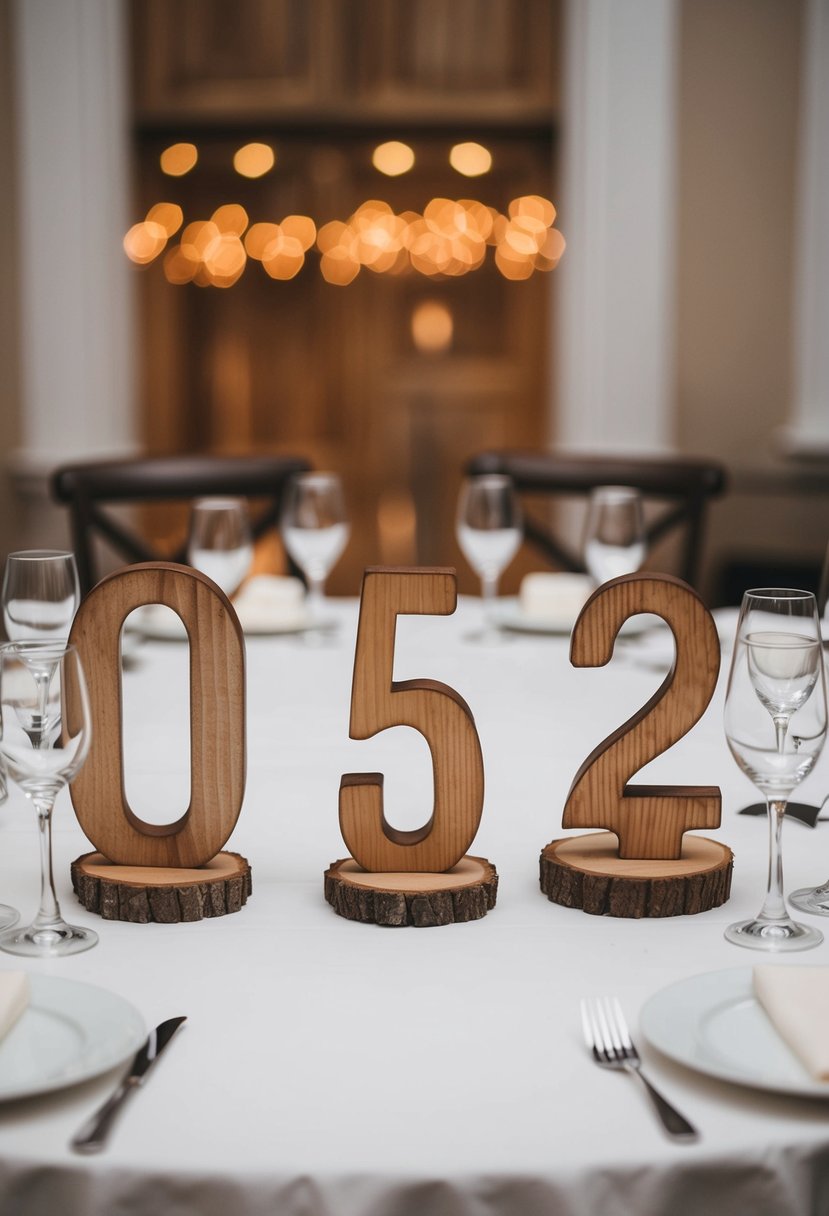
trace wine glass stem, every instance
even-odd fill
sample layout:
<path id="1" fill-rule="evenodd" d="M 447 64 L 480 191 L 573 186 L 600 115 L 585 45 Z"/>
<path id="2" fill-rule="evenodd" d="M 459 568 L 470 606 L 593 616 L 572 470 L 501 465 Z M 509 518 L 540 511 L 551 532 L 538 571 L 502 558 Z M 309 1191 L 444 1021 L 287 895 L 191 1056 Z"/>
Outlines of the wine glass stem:
<path id="1" fill-rule="evenodd" d="M 769 821 L 769 862 L 767 892 L 758 918 L 766 920 L 777 921 L 788 919 L 784 896 L 781 839 L 782 824 L 788 800 L 768 797 L 767 802 Z"/>
<path id="2" fill-rule="evenodd" d="M 40 905 L 31 927 L 35 930 L 51 929 L 62 923 L 62 918 L 54 887 L 52 859 L 51 824 L 54 797 L 41 796 L 31 798 L 37 812 L 39 832 L 41 867 L 41 890 Z"/>
<path id="3" fill-rule="evenodd" d="M 785 742 L 789 721 L 789 717 L 784 714 L 779 715 L 774 715 L 773 719 L 775 728 L 777 749 L 779 754 L 783 754 L 785 747 Z"/>
<path id="4" fill-rule="evenodd" d="M 308 584 L 307 595 L 307 607 L 310 615 L 315 618 L 321 616 L 321 611 L 324 601 L 324 590 L 325 580 L 324 578 L 307 575 Z"/>
<path id="5" fill-rule="evenodd" d="M 487 626 L 493 627 L 495 619 L 495 607 L 497 595 L 498 575 L 482 575 L 482 599 L 484 619 Z"/>

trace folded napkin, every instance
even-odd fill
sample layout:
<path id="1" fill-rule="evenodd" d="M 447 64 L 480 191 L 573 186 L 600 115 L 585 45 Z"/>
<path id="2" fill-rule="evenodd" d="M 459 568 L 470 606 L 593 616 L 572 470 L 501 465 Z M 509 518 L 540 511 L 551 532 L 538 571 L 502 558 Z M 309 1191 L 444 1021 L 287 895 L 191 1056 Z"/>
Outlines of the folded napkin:
<path id="1" fill-rule="evenodd" d="M 805 965 L 760 965 L 753 968 L 753 983 L 755 996 L 779 1034 L 800 1059 L 812 1076 L 829 1082 L 829 966 Z"/>
<path id="2" fill-rule="evenodd" d="M 234 606 L 244 631 L 251 633 L 274 631 L 302 626 L 307 623 L 307 611 L 305 603 L 305 587 L 298 578 L 262 574 L 250 578 L 240 590 L 234 599 Z"/>
<path id="3" fill-rule="evenodd" d="M 572 625 L 593 588 L 593 582 L 588 576 L 567 573 L 537 572 L 526 575 L 523 579 L 519 591 L 519 608 L 528 619 L 553 626 L 568 627 Z"/>
<path id="4" fill-rule="evenodd" d="M 0 1040 L 8 1033 L 27 1007 L 30 992 L 28 975 L 24 972 L 12 971 L 1 971 L 0 976 Z"/>

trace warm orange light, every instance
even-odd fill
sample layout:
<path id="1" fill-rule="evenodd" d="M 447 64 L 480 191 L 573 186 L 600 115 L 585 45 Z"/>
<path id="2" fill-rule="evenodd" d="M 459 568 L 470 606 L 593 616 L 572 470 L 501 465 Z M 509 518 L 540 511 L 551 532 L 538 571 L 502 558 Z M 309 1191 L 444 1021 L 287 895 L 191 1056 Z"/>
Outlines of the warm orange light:
<path id="1" fill-rule="evenodd" d="M 163 249 L 167 240 L 167 234 L 164 228 L 158 223 L 151 221 L 145 221 L 135 225 L 128 231 L 123 240 L 123 247 L 128 257 L 136 264 L 145 265 L 153 261 Z"/>
<path id="2" fill-rule="evenodd" d="M 389 141 L 376 147 L 372 155 L 372 163 L 377 170 L 388 176 L 398 176 L 410 170 L 414 164 L 415 158 L 413 150 L 406 144 L 399 141 Z"/>
<path id="3" fill-rule="evenodd" d="M 248 226 L 249 221 L 247 213 L 241 205 L 232 203 L 223 205 L 216 209 L 211 217 L 212 221 L 222 233 L 230 233 L 240 238 Z"/>
<path id="4" fill-rule="evenodd" d="M 240 175 L 250 179 L 259 178 L 272 169 L 275 163 L 275 153 L 271 146 L 261 143 L 250 143 L 238 149 L 234 155 L 233 160 L 234 168 Z"/>
<path id="5" fill-rule="evenodd" d="M 311 218 L 305 215 L 289 215 L 282 220 L 281 227 L 286 236 L 295 238 L 299 243 L 303 251 L 307 251 L 313 245 L 317 235 L 316 226 Z"/>
<path id="6" fill-rule="evenodd" d="M 492 163 L 492 157 L 487 148 L 475 142 L 467 142 L 453 146 L 450 152 L 449 159 L 451 166 L 462 175 L 470 177 L 483 175 L 491 169 Z"/>
<path id="7" fill-rule="evenodd" d="M 549 229 L 546 237 L 535 260 L 535 265 L 537 269 L 546 271 L 554 269 L 564 252 L 566 245 L 565 239 L 557 229 Z"/>
<path id="8" fill-rule="evenodd" d="M 229 287 L 238 280 L 244 270 L 247 258 L 242 242 L 236 234 L 229 232 L 220 232 L 207 246 L 203 255 L 203 265 L 212 285 L 220 287 Z"/>
<path id="9" fill-rule="evenodd" d="M 495 262 L 498 269 L 503 276 L 510 280 L 523 280 L 529 278 L 534 270 L 534 256 L 527 257 L 516 251 L 506 240 L 495 249 Z"/>
<path id="10" fill-rule="evenodd" d="M 356 277 L 360 270 L 360 265 L 344 250 L 337 246 L 324 253 L 320 261 L 320 270 L 325 280 L 333 285 L 344 286 L 348 284 Z"/>
<path id="11" fill-rule="evenodd" d="M 186 226 L 181 235 L 181 246 L 186 256 L 200 260 L 204 257 L 206 251 L 211 242 L 221 234 L 217 225 L 210 221 L 194 221 Z"/>
<path id="12" fill-rule="evenodd" d="M 317 246 L 322 253 L 328 252 L 339 246 L 347 230 L 347 226 L 342 221 L 334 220 L 324 225 L 319 230 L 317 236 Z"/>
<path id="13" fill-rule="evenodd" d="M 257 260 L 261 260 L 264 252 L 269 243 L 279 235 L 280 229 L 279 225 L 272 223 L 255 223 L 247 232 L 244 239 L 245 248 L 249 256 Z"/>
<path id="14" fill-rule="evenodd" d="M 520 216 L 531 217 L 541 222 L 544 227 L 550 227 L 555 219 L 556 211 L 551 201 L 537 195 L 530 195 L 517 197 L 509 205 L 509 218 L 516 218 Z"/>
<path id="15" fill-rule="evenodd" d="M 153 222 L 159 224 L 164 230 L 168 238 L 174 235 L 181 226 L 183 219 L 183 211 L 177 204 L 166 202 L 160 202 L 151 207 L 145 218 L 147 222 Z"/>
<path id="16" fill-rule="evenodd" d="M 411 318 L 411 330 L 414 343 L 418 350 L 429 353 L 436 353 L 447 350 L 451 345 L 453 334 L 453 316 L 446 304 L 433 298 L 421 301 L 416 307 Z"/>
<path id="17" fill-rule="evenodd" d="M 164 258 L 163 266 L 165 276 L 170 283 L 177 285 L 181 285 L 192 281 L 200 265 L 199 261 L 187 256 L 178 244 L 169 249 Z"/>
<path id="18" fill-rule="evenodd" d="M 263 267 L 271 278 L 279 280 L 290 280 L 299 272 L 305 262 L 305 255 L 302 245 L 295 236 L 286 235 L 283 228 L 275 239 L 268 244 L 262 259 Z"/>
<path id="19" fill-rule="evenodd" d="M 170 146 L 161 153 L 160 164 L 162 171 L 167 175 L 179 177 L 187 173 L 196 165 L 198 158 L 198 150 L 194 144 L 182 142 Z"/>

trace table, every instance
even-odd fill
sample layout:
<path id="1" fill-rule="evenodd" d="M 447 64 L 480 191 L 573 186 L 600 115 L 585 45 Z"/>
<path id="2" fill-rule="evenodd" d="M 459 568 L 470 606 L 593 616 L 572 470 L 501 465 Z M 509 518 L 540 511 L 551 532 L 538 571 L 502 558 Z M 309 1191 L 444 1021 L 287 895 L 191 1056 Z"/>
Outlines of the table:
<path id="1" fill-rule="evenodd" d="M 636 922 L 597 918 L 550 904 L 538 890 L 538 851 L 560 833 L 561 808 L 573 773 L 590 748 L 651 694 L 661 677 L 630 653 L 595 671 L 569 667 L 566 638 L 514 634 L 500 647 L 477 647 L 466 639 L 480 606 L 464 600 L 452 618 L 400 618 L 395 678 L 430 676 L 454 686 L 471 705 L 480 732 L 488 780 L 484 817 L 473 851 L 494 861 L 501 877 L 497 905 L 482 921 L 430 929 L 383 929 L 339 919 L 322 899 L 322 871 L 344 852 L 337 821 L 337 789 L 343 771 L 385 771 L 387 815 L 402 828 L 422 822 L 432 804 L 427 746 L 413 731 L 401 728 L 361 743 L 347 739 L 356 604 L 331 604 L 340 628 L 334 640 L 315 647 L 296 637 L 248 638 L 248 784 L 243 812 L 228 846 L 249 857 L 254 891 L 246 908 L 227 918 L 171 926 L 107 923 L 79 908 L 70 890 L 69 863 L 87 847 L 64 793 L 55 814 L 55 864 L 64 914 L 99 931 L 99 947 L 66 960 L 33 963 L 31 970 L 100 984 L 135 1002 L 149 1026 L 180 1012 L 190 1018 L 98 1158 L 80 1158 L 67 1149 L 70 1136 L 117 1080 L 118 1071 L 54 1095 L 9 1104 L 0 1109 L 0 1216 L 109 1216 L 113 1213 L 216 1216 L 560 1216 L 709 1212 L 780 1216 L 829 1211 L 829 1105 L 761 1093 L 701 1077 L 642 1047 L 653 1078 L 703 1133 L 698 1145 L 677 1145 L 664 1138 L 651 1109 L 631 1078 L 598 1070 L 583 1047 L 577 1014 L 580 995 L 616 993 L 634 1026 L 643 1001 L 667 983 L 698 972 L 752 964 L 756 957 L 723 941 L 724 925 L 759 909 L 765 877 L 767 838 L 763 822 L 734 814 L 756 795 L 728 754 L 721 728 L 722 687 L 695 730 L 647 770 L 645 779 L 722 785 L 724 839 L 736 854 L 732 899 L 724 907 L 695 917 Z M 174 734 L 186 720 L 187 647 L 147 642 L 124 679 L 128 792 L 140 815 L 172 819 L 187 798 Z M 32 812 L 16 789 L 0 814 L 1 896 L 30 917 L 37 901 L 37 843 Z M 790 822 L 784 841 L 787 888 L 822 880 L 829 871 L 829 826 L 812 830 Z M 824 756 L 801 793 L 814 801 L 829 785 L 829 763 Z M 829 941 L 817 949 L 788 961 L 829 963 Z"/>

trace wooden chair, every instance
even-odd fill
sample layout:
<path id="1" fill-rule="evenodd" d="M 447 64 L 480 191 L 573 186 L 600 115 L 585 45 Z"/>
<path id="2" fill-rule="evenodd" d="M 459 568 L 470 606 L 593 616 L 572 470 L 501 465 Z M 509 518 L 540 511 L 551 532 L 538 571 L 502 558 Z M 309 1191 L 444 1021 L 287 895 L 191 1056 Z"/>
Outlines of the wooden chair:
<path id="1" fill-rule="evenodd" d="M 646 504 L 658 504 L 658 509 L 646 513 L 646 538 L 649 547 L 670 533 L 681 540 L 676 573 L 693 587 L 697 580 L 707 501 L 725 491 L 727 478 L 725 469 L 714 461 L 608 456 L 565 455 L 549 452 L 500 450 L 477 454 L 466 463 L 465 473 L 469 476 L 491 473 L 508 474 L 520 496 L 586 496 L 596 487 L 602 485 L 626 485 L 640 489 Z M 525 510 L 524 537 L 553 565 L 575 573 L 585 570 L 581 558 L 546 525 Z"/>
<path id="2" fill-rule="evenodd" d="M 186 541 L 172 553 L 163 553 L 114 514 L 113 507 L 141 503 L 181 502 L 201 497 L 220 496 L 244 497 L 257 503 L 250 516 L 254 541 L 277 523 L 285 484 L 292 475 L 309 470 L 312 465 L 305 458 L 260 456 L 231 457 L 190 455 L 180 456 L 91 462 L 61 466 L 51 475 L 51 496 L 69 509 L 72 541 L 77 561 L 82 594 L 86 594 L 100 577 L 95 554 L 95 539 L 104 540 L 128 563 L 163 560 L 186 562 Z"/>

